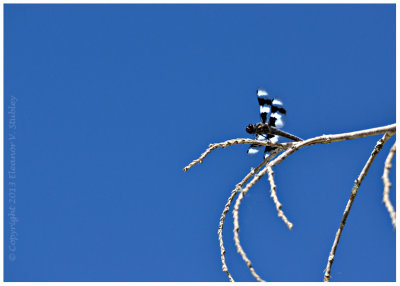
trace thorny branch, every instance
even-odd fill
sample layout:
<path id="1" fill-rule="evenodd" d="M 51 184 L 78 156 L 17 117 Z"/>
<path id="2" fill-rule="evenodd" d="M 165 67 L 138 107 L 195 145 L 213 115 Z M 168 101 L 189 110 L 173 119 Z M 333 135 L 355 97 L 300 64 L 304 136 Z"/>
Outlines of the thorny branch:
<path id="1" fill-rule="evenodd" d="M 385 139 L 381 146 L 396 132 L 396 124 L 392 124 L 386 126 L 346 133 L 330 135 L 323 135 L 299 142 L 279 143 L 273 143 L 242 138 L 229 140 L 221 143 L 210 144 L 208 149 L 197 159 L 193 161 L 183 169 L 186 171 L 196 164 L 200 164 L 205 157 L 213 150 L 219 148 L 224 148 L 228 146 L 239 144 L 253 144 L 279 147 L 276 152 L 265 160 L 255 169 L 250 172 L 236 187 L 232 192 L 226 204 L 221 216 L 218 230 L 221 252 L 222 270 L 227 274 L 230 281 L 233 282 L 234 280 L 228 270 L 225 260 L 225 249 L 223 244 L 222 233 L 224 223 L 226 215 L 235 196 L 240 191 L 239 197 L 238 197 L 233 211 L 234 223 L 234 238 L 237 249 L 254 277 L 259 281 L 264 281 L 255 271 L 250 260 L 247 257 L 240 243 L 238 232 L 239 232 L 239 206 L 244 196 L 255 183 L 268 172 L 271 188 L 271 196 L 275 203 L 279 215 L 291 230 L 292 224 L 286 218 L 281 210 L 281 205 L 276 196 L 276 186 L 273 179 L 273 174 L 272 167 L 280 163 L 290 155 L 301 148 L 306 146 L 318 144 L 327 144 L 335 142 L 349 140 L 376 135 L 380 134 L 387 133 L 380 141 Z M 355 182 L 359 182 L 357 189 L 368 170 L 370 165 L 380 149 L 379 149 L 374 156 L 370 155 L 372 159 L 367 169 L 366 168 L 361 180 Z M 272 161 L 268 161 L 282 150 L 287 150 Z M 252 176 L 254 178 L 243 188 L 243 186 Z M 263 167 L 262 171 L 258 171 Z"/>
<path id="2" fill-rule="evenodd" d="M 396 214 L 392 205 L 389 198 L 389 192 L 391 185 L 391 184 L 389 180 L 389 172 L 392 166 L 391 162 L 394 155 L 396 151 L 396 141 L 391 148 L 387 157 L 385 161 L 384 168 L 384 172 L 382 177 L 384 185 L 383 199 L 383 203 L 384 203 L 388 211 L 391 218 L 393 227 L 396 229 Z"/>
<path id="3" fill-rule="evenodd" d="M 383 137 L 378 141 L 368 160 L 357 179 L 356 179 L 353 187 L 347 204 L 340 223 L 339 228 L 336 234 L 334 242 L 330 252 L 327 265 L 325 271 L 324 282 L 328 282 L 330 278 L 331 267 L 333 263 L 335 255 L 336 250 L 344 227 L 351 208 L 359 188 L 369 169 L 372 163 L 386 142 L 395 133 L 385 133 Z"/>

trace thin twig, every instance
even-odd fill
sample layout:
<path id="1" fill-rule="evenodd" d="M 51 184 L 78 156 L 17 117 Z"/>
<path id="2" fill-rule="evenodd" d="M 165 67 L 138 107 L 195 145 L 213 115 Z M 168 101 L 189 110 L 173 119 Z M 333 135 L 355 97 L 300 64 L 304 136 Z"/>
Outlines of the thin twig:
<path id="1" fill-rule="evenodd" d="M 221 255 L 222 269 L 227 275 L 230 281 L 235 282 L 228 270 L 225 259 L 225 250 L 223 242 L 223 228 L 227 212 L 229 212 L 230 206 L 234 198 L 237 194 L 241 190 L 243 185 L 255 174 L 268 162 L 280 152 L 282 151 L 282 148 L 278 148 L 271 152 L 271 153 L 260 165 L 253 169 L 245 176 L 241 182 L 237 184 L 235 189 L 231 193 L 230 197 L 228 199 L 221 216 L 218 229 L 218 237 L 220 245 Z"/>
<path id="2" fill-rule="evenodd" d="M 368 160 L 355 182 L 351 192 L 350 197 L 347 204 L 340 223 L 339 228 L 336 234 L 334 242 L 330 252 L 327 265 L 325 269 L 324 282 L 329 282 L 331 269 L 334 259 L 336 250 L 344 227 L 351 208 L 355 198 L 358 190 L 372 163 L 377 155 L 380 151 L 386 142 L 394 133 L 385 133 L 383 137 L 378 141 L 371 154 Z"/>
<path id="3" fill-rule="evenodd" d="M 225 248 L 223 242 L 223 228 L 224 222 L 226 215 L 228 212 L 231 204 L 233 200 L 237 193 L 241 188 L 239 185 L 238 187 L 233 190 L 225 206 L 220 219 L 218 230 L 218 236 L 220 247 L 221 257 L 222 269 L 227 275 L 230 282 L 235 282 L 235 281 L 231 275 L 226 264 L 225 257 Z"/>
<path id="4" fill-rule="evenodd" d="M 384 168 L 383 176 L 382 177 L 384 185 L 383 198 L 383 202 L 385 205 L 388 211 L 391 218 L 394 229 L 396 229 L 396 214 L 393 206 L 390 201 L 389 196 L 389 191 L 391 186 L 391 182 L 389 180 L 389 172 L 392 166 L 391 162 L 394 155 L 396 151 L 396 141 L 391 148 L 389 153 L 385 161 Z"/>
<path id="5" fill-rule="evenodd" d="M 243 198 L 245 194 L 245 190 L 241 190 L 241 191 L 236 201 L 233 212 L 234 222 L 234 231 L 233 229 L 234 235 L 234 239 L 237 250 L 237 252 L 241 255 L 247 266 L 250 270 L 251 274 L 255 277 L 257 281 L 261 282 L 265 282 L 255 271 L 250 260 L 248 258 L 246 254 L 241 246 L 239 236 L 239 222 L 238 224 L 239 218 L 239 209 L 240 203 Z M 248 188 L 246 187 L 246 188 L 248 192 Z"/>
<path id="6" fill-rule="evenodd" d="M 270 195 L 274 202 L 278 213 L 278 217 L 279 217 L 282 219 L 289 229 L 290 230 L 292 229 L 293 225 L 287 218 L 284 214 L 282 210 L 282 205 L 279 201 L 276 192 L 276 185 L 273 177 L 274 173 L 271 168 L 272 167 L 267 166 L 268 178 L 268 179 L 270 183 L 271 189 L 270 188 L 271 195 Z"/>
<path id="7" fill-rule="evenodd" d="M 238 139 L 233 139 L 225 141 L 220 143 L 216 143 L 210 144 L 208 149 L 203 153 L 201 155 L 199 158 L 194 160 L 183 169 L 185 172 L 187 171 L 196 164 L 201 164 L 204 158 L 210 153 L 214 150 L 218 148 L 224 148 L 232 145 L 245 144 L 252 144 L 262 146 L 283 147 L 281 148 L 286 149 L 289 147 L 293 144 L 295 144 L 293 142 L 281 143 L 274 143 L 270 142 L 244 138 L 236 138 Z"/>

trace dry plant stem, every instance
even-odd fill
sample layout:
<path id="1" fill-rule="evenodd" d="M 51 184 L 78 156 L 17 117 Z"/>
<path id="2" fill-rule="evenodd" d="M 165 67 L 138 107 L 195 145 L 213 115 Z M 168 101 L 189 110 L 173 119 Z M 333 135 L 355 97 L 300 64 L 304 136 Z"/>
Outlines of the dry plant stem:
<path id="1" fill-rule="evenodd" d="M 384 185 L 383 199 L 383 203 L 384 203 L 388 211 L 391 218 L 394 229 L 396 229 L 396 214 L 392 204 L 391 203 L 389 197 L 389 191 L 391 186 L 391 182 L 389 180 L 389 172 L 392 166 L 391 162 L 394 155 L 396 151 L 396 141 L 393 146 L 392 146 L 388 155 L 385 161 L 384 168 L 383 176 L 382 177 Z"/>
<path id="2" fill-rule="evenodd" d="M 365 137 L 386 133 L 394 134 L 396 131 L 396 124 L 392 124 L 386 126 L 347 133 L 344 133 L 332 135 L 324 135 L 312 138 L 302 141 L 293 143 L 293 145 L 274 160 L 268 164 L 268 166 L 259 172 L 247 186 L 251 187 L 263 176 L 267 173 L 267 167 L 271 167 L 271 168 L 280 163 L 290 155 L 301 148 L 306 146 L 318 144 L 327 144 L 335 142 L 355 139 Z"/>
<path id="3" fill-rule="evenodd" d="M 193 161 L 183 169 L 185 172 L 197 163 L 201 164 L 203 159 L 210 153 L 215 149 L 220 148 L 224 148 L 228 146 L 240 144 L 255 144 L 265 146 L 270 146 L 281 147 L 285 149 L 292 147 L 297 147 L 289 153 L 284 157 L 280 159 L 279 163 L 289 155 L 295 151 L 300 148 L 308 145 L 321 144 L 321 143 L 328 144 L 334 142 L 348 140 L 365 137 L 381 134 L 388 132 L 395 132 L 396 128 L 396 124 L 389 125 L 375 128 L 352 132 L 332 135 L 324 135 L 308 139 L 308 140 L 298 142 L 278 143 L 273 143 L 262 141 L 255 140 L 251 139 L 241 138 L 229 140 L 220 143 L 210 144 L 208 149 L 197 159 Z"/>
<path id="4" fill-rule="evenodd" d="M 227 275 L 230 282 L 235 282 L 235 281 L 231 275 L 226 264 L 225 257 L 225 249 L 223 243 L 223 227 L 225 218 L 228 211 L 233 200 L 237 193 L 241 188 L 242 187 L 238 186 L 231 192 L 231 194 L 225 206 L 220 219 L 218 230 L 218 236 L 220 247 L 221 257 L 222 267 L 222 271 L 224 271 Z"/>
<path id="5" fill-rule="evenodd" d="M 337 134 L 333 135 L 324 135 L 312 138 L 299 142 L 294 143 L 290 148 L 269 164 L 271 168 L 276 165 L 281 163 L 287 157 L 299 149 L 305 146 L 313 145 L 318 144 L 327 144 L 340 141 L 351 140 L 364 137 L 372 136 L 385 133 L 396 133 L 396 124 L 392 124 L 386 126 L 369 129 L 358 131 L 346 133 Z M 262 170 L 262 177 L 266 172 L 266 170 Z"/>
<path id="6" fill-rule="evenodd" d="M 235 281 L 229 272 L 225 260 L 225 249 L 223 243 L 223 228 L 226 215 L 229 212 L 230 206 L 234 198 L 237 194 L 241 190 L 243 185 L 255 174 L 270 160 L 278 154 L 283 149 L 279 148 L 271 153 L 259 166 L 252 170 L 245 176 L 241 182 L 237 184 L 235 189 L 231 193 L 225 206 L 220 219 L 218 230 L 218 237 L 220 245 L 221 255 L 222 269 L 227 275 L 231 283 Z"/>
<path id="7" fill-rule="evenodd" d="M 271 168 L 280 163 L 290 155 L 301 148 L 307 146 L 322 143 L 327 144 L 334 142 L 348 140 L 381 134 L 387 132 L 394 133 L 396 129 L 396 125 L 392 124 L 387 126 L 352 132 L 333 135 L 324 135 L 316 137 L 306 140 L 298 142 L 293 143 L 291 147 L 280 155 L 276 159 L 272 161 L 257 174 L 253 178 L 246 186 L 242 191 L 245 195 L 249 189 L 267 173 L 269 168 Z M 239 197 L 236 203 L 240 205 Z M 235 213 L 236 204 L 234 211 Z"/>
<path id="8" fill-rule="evenodd" d="M 261 282 L 265 282 L 255 271 L 250 260 L 248 258 L 241 245 L 239 235 L 239 209 L 241 202 L 245 195 L 249 190 L 265 173 L 261 174 L 263 171 L 270 170 L 270 166 L 272 161 L 265 166 L 262 171 L 256 174 L 252 180 L 248 183 L 244 189 L 242 189 L 237 199 L 233 210 L 234 226 L 234 240 L 237 251 L 242 257 L 246 264 L 250 270 L 251 274 L 255 277 L 257 281 Z M 271 188 L 271 196 L 273 199 L 275 204 L 278 211 L 278 216 L 281 217 L 290 230 L 293 225 L 286 218 L 281 210 L 281 205 L 277 198 L 275 191 L 276 187 L 272 177 L 273 173 L 272 172 L 270 178 Z M 258 169 L 259 169 L 263 166 L 260 165 Z"/>
<path id="9" fill-rule="evenodd" d="M 236 246 L 239 253 L 241 248 L 238 234 L 239 228 L 238 213 L 241 201 L 246 193 L 253 187 L 255 183 L 261 179 L 270 169 L 272 173 L 271 172 L 269 176 L 269 180 L 271 185 L 271 196 L 273 199 L 275 204 L 278 211 L 278 217 L 281 217 L 290 230 L 292 228 L 293 224 L 288 221 L 286 217 L 281 210 L 282 206 L 278 200 L 275 192 L 276 186 L 273 179 L 273 173 L 271 168 L 279 162 L 280 162 L 288 156 L 285 154 L 290 154 L 301 147 L 301 143 L 306 142 L 307 140 L 299 143 L 299 145 L 296 144 L 288 150 L 283 153 L 277 158 L 271 162 L 266 165 L 261 171 L 257 173 L 241 192 L 235 204 L 233 212 L 234 222 L 234 237 Z"/>
<path id="10" fill-rule="evenodd" d="M 241 254 L 243 259 L 250 269 L 251 264 L 244 252 L 240 244 L 238 233 L 239 229 L 238 212 L 241 201 L 243 197 L 253 185 L 263 177 L 268 171 L 268 169 L 280 163 L 290 155 L 299 149 L 305 146 L 324 143 L 326 144 L 334 142 L 348 140 L 381 134 L 387 132 L 391 134 L 394 134 L 396 130 L 396 125 L 392 124 L 387 126 L 352 132 L 333 135 L 324 135 L 299 142 L 294 143 L 289 149 L 284 152 L 274 160 L 269 163 L 256 175 L 252 179 L 241 192 L 237 200 L 233 211 L 234 223 L 234 238 L 237 251 Z M 262 281 L 260 277 L 256 274 L 257 275 L 253 275 L 258 281 Z M 255 269 L 251 268 L 252 274 Z"/>
<path id="11" fill-rule="evenodd" d="M 274 176 L 273 178 L 274 173 L 270 167 L 268 166 L 267 165 L 268 179 L 270 183 L 271 189 L 270 188 L 271 195 L 270 195 L 274 202 L 278 213 L 278 217 L 280 217 L 284 222 L 289 229 L 290 230 L 292 229 L 293 225 L 286 217 L 283 212 L 282 209 L 282 205 L 279 201 L 276 192 L 276 185 L 274 181 Z"/>
<path id="12" fill-rule="evenodd" d="M 240 205 L 240 203 L 243 198 L 245 194 L 244 190 L 242 190 L 239 195 L 239 196 L 236 201 L 233 212 L 234 222 L 234 239 L 237 250 L 237 252 L 241 255 L 247 266 L 250 270 L 251 274 L 255 277 L 257 281 L 261 282 L 265 282 L 255 271 L 250 260 L 248 258 L 246 254 L 241 246 L 239 236 L 239 224 L 238 222 L 239 218 L 239 214 L 238 210 Z"/>
<path id="13" fill-rule="evenodd" d="M 210 153 L 214 150 L 218 148 L 224 148 L 232 145 L 245 144 L 252 144 L 264 146 L 282 147 L 282 148 L 286 149 L 294 144 L 293 142 L 281 143 L 273 143 L 265 141 L 254 140 L 254 139 L 239 138 L 237 139 L 233 139 L 225 141 L 225 142 L 210 144 L 208 149 L 197 159 L 193 161 L 183 169 L 185 172 L 195 165 L 196 164 L 201 164 L 204 158 Z"/>
<path id="14" fill-rule="evenodd" d="M 212 150 L 219 148 L 224 148 L 231 145 L 242 144 L 253 144 L 269 146 L 278 146 L 282 149 L 288 149 L 271 162 L 252 179 L 241 192 L 237 200 L 233 211 L 234 223 L 234 238 L 237 249 L 246 263 L 254 277 L 259 281 L 264 281 L 257 274 L 252 266 L 251 262 L 247 257 L 240 244 L 238 233 L 239 229 L 238 214 L 240 203 L 244 196 L 252 186 L 274 166 L 280 163 L 290 155 L 299 149 L 305 146 L 317 144 L 327 144 L 339 141 L 349 140 L 376 135 L 384 133 L 396 133 L 396 124 L 392 124 L 390 125 L 358 131 L 332 135 L 323 135 L 299 142 L 279 143 L 262 142 L 257 140 L 245 139 L 240 138 L 226 141 L 221 143 L 211 144 L 207 150 L 197 159 L 196 159 L 183 169 L 186 171 L 196 164 L 201 162 Z M 234 198 L 242 186 L 241 186 L 233 191 L 225 207 L 220 220 L 219 232 L 219 237 L 221 249 L 221 258 L 223 265 L 223 269 L 228 275 L 233 280 L 226 267 L 224 254 L 225 250 L 223 246 L 222 235 L 222 230 L 225 217 Z M 245 177 L 242 182 L 242 185 L 257 171 L 263 166 L 267 160 L 265 160 L 262 164 Z"/>
<path id="15" fill-rule="evenodd" d="M 334 259 L 336 250 L 344 227 L 348 216 L 355 198 L 358 190 L 370 167 L 375 158 L 382 148 L 386 141 L 395 133 L 385 133 L 383 137 L 378 141 L 368 160 L 357 179 L 356 179 L 353 187 L 341 221 L 337 232 L 335 238 L 333 245 L 330 252 L 327 265 L 325 269 L 324 282 L 329 282 L 330 277 L 331 269 Z"/>

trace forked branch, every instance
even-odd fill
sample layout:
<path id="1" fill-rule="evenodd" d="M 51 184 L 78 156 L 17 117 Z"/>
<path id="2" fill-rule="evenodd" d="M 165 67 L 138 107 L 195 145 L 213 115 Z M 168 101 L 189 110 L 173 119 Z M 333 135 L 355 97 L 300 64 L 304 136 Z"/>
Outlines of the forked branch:
<path id="1" fill-rule="evenodd" d="M 258 173 L 252 179 L 241 192 L 241 196 L 237 199 L 233 212 L 234 220 L 234 234 L 235 244 L 239 253 L 244 252 L 241 246 L 238 234 L 239 228 L 238 214 L 241 201 L 243 197 L 255 183 L 261 179 L 272 167 L 280 163 L 291 154 L 305 146 L 319 144 L 323 143 L 328 144 L 334 142 L 348 140 L 370 136 L 387 132 L 393 134 L 396 129 L 396 125 L 392 124 L 387 126 L 376 128 L 353 132 L 333 135 L 324 135 L 295 143 L 287 150 L 280 155 L 274 160 L 269 163 Z M 283 214 L 280 202 L 278 205 L 274 199 L 278 212 L 278 216 L 282 218 L 282 219 L 290 230 L 292 225 Z M 275 193 L 276 184 L 272 183 L 271 186 L 271 194 Z M 247 264 L 248 258 L 241 255 Z M 258 280 L 258 276 L 253 275 Z"/>
<path id="2" fill-rule="evenodd" d="M 381 134 L 385 133 L 385 136 L 379 141 L 372 154 L 356 182 L 351 195 L 342 220 L 343 221 L 340 225 L 337 236 L 329 258 L 325 274 L 325 278 L 329 281 L 331 267 L 339 238 L 356 192 L 374 159 L 384 144 L 396 131 L 396 124 L 393 124 L 385 126 L 352 132 L 330 135 L 324 135 L 297 142 L 281 143 L 273 143 L 242 138 L 229 140 L 221 143 L 210 144 L 208 149 L 197 159 L 193 161 L 183 169 L 186 171 L 196 164 L 201 162 L 212 151 L 218 148 L 224 148 L 228 146 L 240 144 L 252 144 L 279 147 L 273 154 L 265 160 L 255 169 L 248 173 L 242 181 L 238 183 L 228 199 L 221 216 L 218 231 L 221 252 L 222 270 L 227 274 L 230 281 L 235 281 L 228 270 L 225 259 L 225 249 L 223 244 L 222 233 L 225 219 L 235 196 L 240 192 L 239 196 L 236 201 L 233 212 L 234 222 L 234 239 L 237 250 L 242 257 L 254 277 L 259 281 L 264 281 L 255 271 L 251 262 L 246 255 L 240 243 L 239 236 L 239 208 L 242 200 L 251 187 L 267 173 L 268 173 L 271 189 L 271 197 L 273 198 L 278 214 L 291 230 L 292 225 L 286 218 L 281 209 L 282 205 L 277 199 L 276 190 L 276 186 L 274 181 L 272 168 L 281 162 L 296 151 L 306 146 L 318 144 L 327 144 L 335 142 L 349 140 Z M 270 161 L 275 155 L 283 150 L 286 150 L 273 161 Z M 244 184 L 251 178 L 253 179 L 243 188 Z"/>

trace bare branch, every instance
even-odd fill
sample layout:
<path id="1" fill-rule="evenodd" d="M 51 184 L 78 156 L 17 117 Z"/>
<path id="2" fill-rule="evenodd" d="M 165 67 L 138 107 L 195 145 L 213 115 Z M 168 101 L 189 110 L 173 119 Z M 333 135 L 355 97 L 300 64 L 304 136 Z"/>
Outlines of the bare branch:
<path id="1" fill-rule="evenodd" d="M 396 124 L 392 124 L 385 126 L 352 132 L 330 135 L 324 135 L 308 139 L 304 141 L 283 143 L 274 143 L 243 138 L 234 139 L 219 143 L 210 144 L 208 149 L 197 159 L 183 169 L 186 171 L 196 164 L 200 164 L 205 157 L 215 149 L 240 144 L 252 144 L 266 146 L 279 147 L 275 151 L 274 155 L 269 157 L 255 169 L 250 172 L 236 187 L 232 192 L 226 204 L 221 216 L 218 230 L 221 252 L 222 270 L 227 274 L 230 281 L 234 281 L 228 270 L 225 260 L 225 249 L 223 245 L 222 232 L 225 219 L 234 198 L 240 190 L 239 198 L 238 196 L 233 210 L 234 226 L 234 239 L 237 250 L 242 257 L 254 277 L 259 281 L 264 281 L 255 271 L 250 260 L 249 260 L 240 244 L 239 235 L 239 207 L 242 200 L 251 187 L 267 173 L 269 177 L 269 181 L 271 185 L 271 194 L 278 212 L 278 216 L 282 218 L 290 230 L 292 225 L 286 218 L 281 210 L 281 205 L 276 196 L 276 186 L 273 177 L 272 167 L 280 163 L 290 155 L 302 147 L 317 144 L 327 144 L 340 141 L 349 140 L 370 136 L 387 133 L 380 141 L 383 143 L 378 144 L 359 177 L 353 190 L 356 192 L 370 165 L 383 144 L 396 132 Z M 270 159 L 280 152 L 286 149 L 288 149 L 274 160 L 269 162 Z M 252 176 L 253 178 L 243 190 L 242 187 Z M 341 233 L 344 226 L 344 222 L 339 229 Z M 330 256 L 332 265 L 334 255 L 334 251 L 332 256 Z M 336 241 L 335 251 L 337 246 L 338 240 Z M 327 276 L 329 281 L 329 272 Z M 258 171 L 263 167 L 262 171 Z M 347 218 L 348 212 L 344 220 Z"/>
<path id="2" fill-rule="evenodd" d="M 196 159 L 189 164 L 183 169 L 185 172 L 195 165 L 196 163 L 201 164 L 203 159 L 210 153 L 215 149 L 220 148 L 224 148 L 232 145 L 245 144 L 251 144 L 263 146 L 282 147 L 283 149 L 287 149 L 290 146 L 294 144 L 293 142 L 281 143 L 273 143 L 266 141 L 262 141 L 251 139 L 243 138 L 239 138 L 237 139 L 233 139 L 225 141 L 225 142 L 210 144 L 208 149 L 197 159 Z"/>
<path id="3" fill-rule="evenodd" d="M 334 259 L 336 250 L 344 227 L 351 208 L 355 198 L 358 190 L 372 163 L 377 155 L 380 151 L 386 142 L 395 133 L 385 133 L 383 137 L 378 141 L 368 160 L 357 179 L 356 179 L 353 187 L 347 204 L 340 223 L 339 228 L 336 234 L 334 242 L 329 255 L 327 266 L 325 269 L 324 281 L 329 283 L 331 269 Z"/>
<path id="4" fill-rule="evenodd" d="M 329 143 L 347 140 L 350 140 L 365 137 L 377 135 L 385 133 L 395 133 L 396 131 L 396 124 L 391 124 L 385 126 L 368 129 L 357 131 L 351 132 L 332 135 L 325 135 L 318 137 L 314 138 L 316 142 L 311 143 L 313 144 L 320 143 Z"/>
<path id="5" fill-rule="evenodd" d="M 294 152 L 298 149 L 305 146 L 317 144 L 328 144 L 334 142 L 354 139 L 376 135 L 381 134 L 388 132 L 396 132 L 396 124 L 389 125 L 375 128 L 352 132 L 332 135 L 324 135 L 308 139 L 308 140 L 297 142 L 277 143 L 273 143 L 269 142 L 243 138 L 234 139 L 219 143 L 210 144 L 208 149 L 197 159 L 193 161 L 183 169 L 185 172 L 197 163 L 201 164 L 203 159 L 213 150 L 219 148 L 224 148 L 228 146 L 240 144 L 253 144 L 265 146 L 281 147 L 285 149 L 292 147 L 296 147 L 292 151 L 282 158 L 276 163 L 274 165 L 278 164 L 289 155 Z"/>
<path id="6" fill-rule="evenodd" d="M 241 201 L 250 188 L 266 174 L 270 168 L 280 163 L 292 153 L 305 146 L 321 143 L 330 143 L 339 141 L 348 140 L 379 134 L 388 131 L 388 134 L 384 135 L 385 140 L 382 145 L 376 145 L 381 147 L 395 133 L 395 123 L 393 125 L 353 132 L 334 135 L 325 135 L 294 143 L 289 149 L 284 152 L 274 160 L 269 163 L 256 175 L 252 179 L 241 192 L 237 200 L 233 211 L 234 221 L 234 238 L 237 251 L 242 254 L 243 259 L 249 267 L 250 260 L 248 259 L 240 245 L 238 233 L 239 229 L 238 212 Z M 361 173 L 362 177 L 361 182 L 369 168 L 370 162 L 368 168 Z M 255 273 L 254 277 L 259 281 L 259 276 Z M 250 268 L 253 274 L 254 269 Z M 373 160 L 377 154 L 377 153 L 373 156 Z"/>
<path id="7" fill-rule="evenodd" d="M 322 143 L 327 144 L 335 142 L 355 139 L 365 137 L 376 135 L 384 133 L 390 133 L 392 134 L 396 132 L 396 124 L 392 124 L 386 126 L 347 133 L 344 133 L 332 135 L 324 135 L 312 138 L 302 141 L 294 143 L 289 149 L 280 155 L 280 156 L 270 163 L 271 168 L 276 165 L 281 163 L 287 157 L 299 149 L 305 146 L 313 145 Z M 259 173 L 265 174 L 266 170 L 263 170 Z"/>
<path id="8" fill-rule="evenodd" d="M 392 204 L 391 203 L 389 197 L 389 191 L 391 186 L 391 182 L 389 180 L 389 172 L 392 166 L 391 162 L 394 155 L 396 151 L 396 141 L 391 148 L 389 153 L 385 161 L 384 168 L 383 176 L 382 177 L 384 185 L 383 199 L 383 203 L 384 203 L 388 211 L 391 218 L 394 229 L 396 229 L 396 214 Z"/>
<path id="9" fill-rule="evenodd" d="M 396 130 L 396 124 L 391 125 L 359 131 L 352 132 L 333 135 L 324 135 L 316 137 L 302 141 L 293 143 L 293 145 L 274 160 L 268 164 L 268 166 L 261 170 L 246 187 L 250 188 L 262 177 L 268 172 L 267 167 L 271 168 L 280 163 L 290 155 L 301 148 L 306 146 L 324 143 L 324 144 L 328 144 L 334 142 L 349 140 L 385 133 L 395 134 Z"/>
<path id="10" fill-rule="evenodd" d="M 234 239 L 237 250 L 241 255 L 246 264 L 249 268 L 253 276 L 259 281 L 263 281 L 259 275 L 257 274 L 252 266 L 251 261 L 247 257 L 241 245 L 238 233 L 239 231 L 239 220 L 238 212 L 241 201 L 250 188 L 268 172 L 268 169 L 280 163 L 292 153 L 305 146 L 324 143 L 325 144 L 340 141 L 349 140 L 390 132 L 392 135 L 396 130 L 396 124 L 386 126 L 353 132 L 331 135 L 325 135 L 294 143 L 283 153 L 265 167 L 256 175 L 252 179 L 241 192 L 237 200 L 233 211 L 234 223 Z"/>

